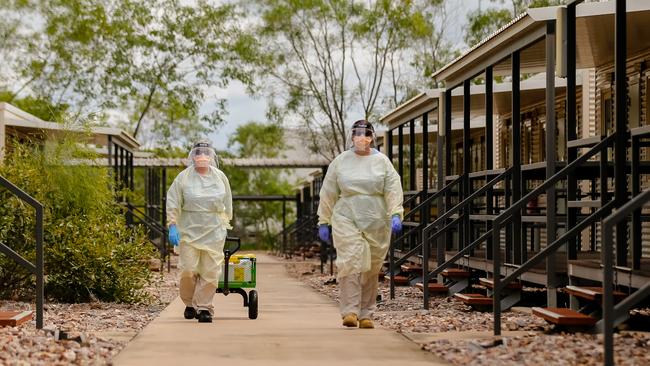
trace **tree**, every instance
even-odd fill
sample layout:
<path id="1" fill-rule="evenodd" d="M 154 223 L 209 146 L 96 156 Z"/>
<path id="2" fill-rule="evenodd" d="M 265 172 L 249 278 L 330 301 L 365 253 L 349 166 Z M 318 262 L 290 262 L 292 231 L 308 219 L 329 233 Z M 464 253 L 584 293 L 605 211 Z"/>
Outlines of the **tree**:
<path id="1" fill-rule="evenodd" d="M 529 8 L 541 7 L 557 5 L 567 2 L 563 0 L 511 0 L 512 10 L 505 8 L 490 8 L 485 10 L 479 9 L 468 14 L 468 23 L 467 32 L 465 35 L 465 43 L 470 47 L 478 43 L 505 25 L 517 16 L 524 12 Z M 505 0 L 489 0 L 495 4 L 497 2 L 503 4 Z"/>
<path id="2" fill-rule="evenodd" d="M 45 121 L 64 121 L 66 115 L 67 115 L 69 106 L 65 104 L 53 105 L 47 100 L 36 97 L 28 96 L 21 98 L 16 98 L 13 93 L 6 91 L 0 91 L 0 102 L 9 102 L 18 108 L 31 114 Z"/>
<path id="3" fill-rule="evenodd" d="M 428 28 L 423 39 L 415 44 L 412 64 L 417 72 L 417 77 L 410 81 L 414 84 L 408 88 L 406 99 L 411 97 L 422 91 L 423 86 L 430 88 L 437 88 L 441 86 L 431 76 L 439 69 L 459 55 L 458 49 L 451 44 L 446 38 L 445 30 L 448 25 L 448 15 L 445 2 L 442 0 L 430 0 L 423 3 L 421 7 L 424 18 L 428 20 Z M 400 104 L 395 101 L 396 106 Z"/>
<path id="4" fill-rule="evenodd" d="M 237 150 L 233 157 L 246 158 L 257 158 L 280 157 L 285 148 L 283 127 L 276 124 L 265 124 L 250 122 L 239 127 L 229 140 L 229 146 Z M 265 246 L 272 245 L 279 228 L 278 224 L 282 222 L 282 202 L 271 202 L 236 202 L 234 230 L 238 231 L 256 234 Z M 293 188 L 286 179 L 286 171 L 275 169 L 257 169 L 251 170 L 224 166 L 223 169 L 229 179 L 233 195 L 293 195 Z M 289 204 L 286 210 L 290 216 L 293 208 Z"/>
<path id="5" fill-rule="evenodd" d="M 19 44 L 21 63 L 16 63 L 14 72 L 20 77 L 8 90 L 20 98 L 24 93 L 49 101 L 54 105 L 67 104 L 78 117 L 96 110 L 118 109 L 117 117 L 128 130 L 147 145 L 172 145 L 171 136 L 177 135 L 193 137 L 215 129 L 221 124 L 225 103 L 214 92 L 236 78 L 249 86 L 253 81 L 240 62 L 256 56 L 250 49 L 254 39 L 240 29 L 239 21 L 241 16 L 233 5 L 216 5 L 207 0 L 188 2 L 177 0 L 32 0 L 14 1 L 5 0 L 11 8 L 5 12 L 43 20 L 41 26 L 17 28 L 10 38 Z M 207 102 L 211 103 L 211 112 L 202 112 L 201 107 Z M 173 140 L 178 144 L 186 143 L 182 137 Z"/>
<path id="6" fill-rule="evenodd" d="M 382 0 L 371 2 L 348 0 L 323 0 L 301 1 L 279 0 L 259 0 L 255 2 L 262 19 L 258 33 L 265 63 L 261 64 L 263 74 L 269 76 L 267 94 L 271 101 L 272 114 L 305 127 L 305 135 L 312 136 L 310 144 L 313 151 L 331 159 L 343 150 L 352 115 L 375 121 L 382 113 L 394 108 L 407 96 L 409 83 L 401 77 L 411 80 L 416 77 L 415 62 L 402 62 L 416 53 L 412 51 L 418 42 L 431 36 L 434 28 L 421 9 L 441 3 L 438 1 L 397 1 Z"/>
<path id="7" fill-rule="evenodd" d="M 508 23 L 513 17 L 511 12 L 506 9 L 488 9 L 483 11 L 479 10 L 472 12 L 468 16 L 468 23 L 467 32 L 464 39 L 466 44 L 470 47 L 478 43 L 489 36 Z"/>

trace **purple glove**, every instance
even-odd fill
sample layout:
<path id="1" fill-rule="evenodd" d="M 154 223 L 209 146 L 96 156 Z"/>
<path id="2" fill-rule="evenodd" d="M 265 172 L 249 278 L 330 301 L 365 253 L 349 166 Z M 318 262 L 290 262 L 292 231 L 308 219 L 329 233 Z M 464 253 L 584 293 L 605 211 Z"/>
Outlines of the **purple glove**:
<path id="1" fill-rule="evenodd" d="M 327 224 L 321 224 L 319 227 L 319 229 L 318 234 L 320 239 L 325 242 L 328 242 L 330 238 L 330 230 Z"/>
<path id="2" fill-rule="evenodd" d="M 397 233 L 401 232 L 402 228 L 402 223 L 399 215 L 393 215 L 391 221 L 391 228 L 393 233 Z"/>

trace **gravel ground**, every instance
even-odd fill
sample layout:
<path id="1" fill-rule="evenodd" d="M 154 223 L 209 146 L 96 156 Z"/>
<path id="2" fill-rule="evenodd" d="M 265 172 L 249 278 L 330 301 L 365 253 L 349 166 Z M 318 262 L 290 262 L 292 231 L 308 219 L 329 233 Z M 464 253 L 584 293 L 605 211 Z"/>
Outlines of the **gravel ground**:
<path id="1" fill-rule="evenodd" d="M 492 314 L 472 311 L 461 303 L 445 297 L 432 297 L 430 311 L 421 310 L 421 291 L 407 287 L 396 287 L 396 299 L 390 301 L 387 280 L 379 288 L 384 300 L 379 303 L 375 316 L 377 324 L 404 333 L 437 334 L 449 332 L 450 337 L 424 343 L 420 346 L 455 365 L 602 365 L 602 343 L 599 336 L 575 333 L 551 333 L 548 325 L 537 317 L 521 312 L 505 312 L 502 319 L 503 330 L 527 331 L 525 335 L 501 338 L 502 344 L 494 346 L 491 341 L 484 339 L 452 339 L 456 331 L 490 331 L 492 326 Z M 46 330 L 36 330 L 34 321 L 15 327 L 0 327 L 0 365 L 96 365 L 111 364 L 111 359 L 177 295 L 177 270 L 173 268 L 171 273 L 155 274 L 155 281 L 148 289 L 154 300 L 148 305 L 132 305 L 109 303 L 69 304 L 47 303 L 44 316 Z M 629 331 L 615 335 L 617 365 L 650 365 L 650 333 Z M 331 275 L 320 275 L 318 261 L 304 261 L 295 258 L 284 262 L 288 273 L 306 283 L 319 292 L 336 301 L 338 292 Z M 0 301 L 0 310 L 13 310 L 30 309 L 31 305 L 27 303 Z M 55 340 L 51 332 L 56 329 L 67 331 L 71 340 Z M 649 314 L 648 309 L 640 309 L 634 313 Z"/>
<path id="2" fill-rule="evenodd" d="M 111 360 L 127 343 L 134 336 L 162 311 L 178 294 L 177 283 L 177 269 L 172 268 L 171 272 L 154 273 L 154 280 L 148 289 L 152 296 L 152 303 L 133 305 L 101 302 L 76 304 L 46 303 L 44 311 L 44 330 L 36 329 L 34 320 L 16 327 L 0 327 L 0 365 L 98 365 L 111 364 Z M 12 310 L 33 309 L 33 304 L 0 300 L 0 310 Z M 64 331 L 68 334 L 68 338 L 77 340 L 55 340 L 54 330 Z"/>
<path id="3" fill-rule="evenodd" d="M 471 340 L 440 340 L 424 345 L 423 348 L 447 360 L 455 365 L 588 365 L 602 365 L 602 337 L 598 336 L 578 333 L 547 334 L 541 333 L 512 337 L 502 337 L 503 344 L 492 347 L 483 341 Z M 615 361 L 617 365 L 650 365 L 650 334 L 646 333 L 623 332 L 615 335 Z"/>
<path id="4" fill-rule="evenodd" d="M 378 303 L 375 319 L 379 325 L 406 334 L 414 333 L 424 335 L 430 334 L 437 339 L 420 344 L 422 348 L 429 351 L 455 365 L 602 365 L 602 336 L 577 333 L 561 333 L 553 332 L 550 325 L 540 318 L 524 312 L 510 311 L 502 314 L 502 331 L 524 331 L 523 336 L 520 332 L 515 336 L 504 336 L 500 338 L 501 343 L 495 345 L 491 337 L 470 339 L 458 336 L 458 332 L 475 331 L 492 331 L 492 312 L 480 313 L 448 297 L 432 296 L 429 310 L 422 310 L 422 294 L 419 289 L 408 287 L 396 287 L 396 295 L 394 300 L 390 300 L 388 283 L 387 279 L 379 286 L 383 301 Z M 624 331 L 615 335 L 615 355 L 617 365 L 650 365 L 650 332 L 641 332 Z M 332 283 L 333 276 L 328 274 L 321 275 L 319 261 L 294 259 L 284 261 L 287 272 L 333 300 L 338 300 L 338 290 L 336 285 Z M 635 313 L 648 314 L 648 309 L 635 310 Z M 448 339 L 439 335 L 449 331 Z"/>

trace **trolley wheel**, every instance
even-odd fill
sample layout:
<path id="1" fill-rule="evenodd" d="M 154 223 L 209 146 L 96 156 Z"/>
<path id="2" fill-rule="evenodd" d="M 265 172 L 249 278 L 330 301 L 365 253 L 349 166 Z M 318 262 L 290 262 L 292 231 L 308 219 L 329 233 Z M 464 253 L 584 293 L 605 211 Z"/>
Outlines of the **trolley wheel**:
<path id="1" fill-rule="evenodd" d="M 251 290 L 248 295 L 248 313 L 249 319 L 256 319 L 258 315 L 258 294 L 256 290 Z"/>

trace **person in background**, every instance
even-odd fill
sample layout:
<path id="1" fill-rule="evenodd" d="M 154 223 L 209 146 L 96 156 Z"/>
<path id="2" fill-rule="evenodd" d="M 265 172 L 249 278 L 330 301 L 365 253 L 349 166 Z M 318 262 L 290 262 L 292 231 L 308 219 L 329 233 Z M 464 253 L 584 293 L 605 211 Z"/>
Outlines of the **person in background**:
<path id="1" fill-rule="evenodd" d="M 402 228 L 403 208 L 403 192 L 400 177 L 387 157 L 374 148 L 375 132 L 371 122 L 360 120 L 353 123 L 349 141 L 352 145 L 350 149 L 340 154 L 330 163 L 320 191 L 320 201 L 317 213 L 319 218 L 319 238 L 326 242 L 330 240 L 330 232 L 337 252 L 336 265 L 340 296 L 340 310 L 344 327 L 374 328 L 372 316 L 376 306 L 376 299 L 378 288 L 378 275 L 390 245 L 391 232 L 400 232 Z"/>
<path id="2" fill-rule="evenodd" d="M 223 251 L 227 233 L 227 229 L 231 229 L 230 222 L 232 218 L 232 195 L 228 179 L 222 171 L 218 169 L 216 153 L 208 142 L 197 142 L 189 153 L 190 166 L 178 174 L 167 193 L 167 218 L 170 243 L 180 247 L 180 296 L 185 305 L 184 316 L 187 320 L 198 318 L 198 322 L 212 322 L 214 311 L 212 302 L 217 288 L 221 269 L 224 259 Z"/>

